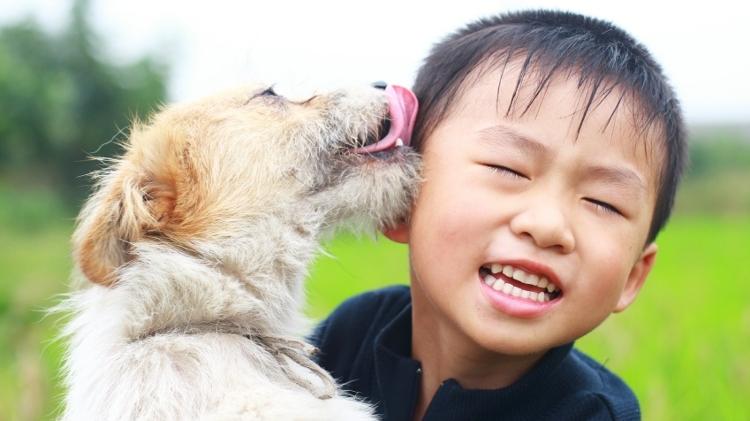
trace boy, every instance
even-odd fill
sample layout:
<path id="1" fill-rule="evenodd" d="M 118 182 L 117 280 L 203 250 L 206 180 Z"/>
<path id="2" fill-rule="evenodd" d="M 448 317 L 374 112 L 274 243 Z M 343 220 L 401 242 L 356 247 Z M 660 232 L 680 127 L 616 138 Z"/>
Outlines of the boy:
<path id="1" fill-rule="evenodd" d="M 349 299 L 318 327 L 312 339 L 321 350 L 320 364 L 351 390 L 376 405 L 379 414 L 389 420 L 520 419 L 525 420 L 640 419 L 638 404 L 632 392 L 617 376 L 572 347 L 572 342 L 633 302 L 652 267 L 657 250 L 654 239 L 667 220 L 683 165 L 685 152 L 682 116 L 674 93 L 649 53 L 621 30 L 608 23 L 568 13 L 529 11 L 482 19 L 453 34 L 435 46 L 416 77 L 415 90 L 421 106 L 412 144 L 424 155 L 423 183 L 409 220 L 385 233 L 390 239 L 409 244 L 411 287 L 392 287 Z"/>

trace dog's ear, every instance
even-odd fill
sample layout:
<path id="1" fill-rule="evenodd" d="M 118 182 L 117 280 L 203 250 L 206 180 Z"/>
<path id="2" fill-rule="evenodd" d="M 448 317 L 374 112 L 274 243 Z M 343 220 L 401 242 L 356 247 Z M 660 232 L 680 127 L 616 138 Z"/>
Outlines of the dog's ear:
<path id="1" fill-rule="evenodd" d="M 81 211 L 73 238 L 73 251 L 74 257 L 82 273 L 92 282 L 104 285 L 111 285 L 116 279 L 116 270 L 132 259 L 131 244 L 147 235 L 158 235 L 168 222 L 175 205 L 175 189 L 172 183 L 157 180 L 154 176 L 136 168 L 126 160 L 117 163 L 114 168 L 100 177 L 98 188 Z"/>

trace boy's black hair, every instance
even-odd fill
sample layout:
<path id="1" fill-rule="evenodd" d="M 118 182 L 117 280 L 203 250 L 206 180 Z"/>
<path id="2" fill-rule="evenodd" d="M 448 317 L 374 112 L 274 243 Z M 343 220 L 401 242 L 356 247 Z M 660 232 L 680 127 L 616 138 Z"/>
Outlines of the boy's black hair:
<path id="1" fill-rule="evenodd" d="M 509 13 L 481 19 L 466 26 L 435 45 L 418 72 L 414 88 L 420 104 L 412 145 L 420 151 L 426 139 L 460 96 L 466 80 L 484 65 L 503 71 L 508 63 L 517 60 L 521 63 L 520 73 L 506 115 L 516 109 L 519 89 L 526 80 L 534 78 L 537 85 L 531 97 L 520 112 L 522 116 L 543 93 L 555 76 L 578 76 L 578 86 L 586 93 L 582 116 L 578 126 L 579 133 L 589 111 L 614 91 L 620 97 L 610 117 L 610 122 L 623 101 L 634 106 L 633 115 L 635 127 L 646 133 L 653 127 L 664 136 L 664 145 L 657 145 L 663 157 L 656 203 L 647 242 L 653 241 L 666 222 L 671 212 L 677 187 L 685 164 L 686 154 L 684 123 L 679 103 L 663 72 L 647 50 L 624 31 L 608 22 L 568 12 L 540 10 Z"/>

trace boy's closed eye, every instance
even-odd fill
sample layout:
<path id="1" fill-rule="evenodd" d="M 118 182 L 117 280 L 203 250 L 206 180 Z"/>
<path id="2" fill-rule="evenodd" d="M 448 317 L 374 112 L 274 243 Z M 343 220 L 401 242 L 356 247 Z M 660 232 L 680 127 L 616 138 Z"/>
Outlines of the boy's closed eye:
<path id="1" fill-rule="evenodd" d="M 618 208 L 611 204 L 600 200 L 588 197 L 582 199 L 594 207 L 596 211 L 608 214 L 616 215 L 621 216 L 625 216 Z"/>
<path id="2" fill-rule="evenodd" d="M 521 179 L 530 180 L 530 177 L 526 175 L 522 172 L 506 166 L 502 165 L 491 164 L 487 163 L 488 164 L 483 164 L 491 171 L 494 173 L 497 173 L 501 175 L 517 179 Z"/>
<path id="3" fill-rule="evenodd" d="M 489 163 L 483 163 L 482 165 L 492 172 L 500 176 L 519 181 L 527 180 L 531 181 L 531 177 L 520 171 L 508 166 L 504 165 Z M 615 205 L 604 200 L 591 197 L 583 197 L 583 200 L 588 204 L 594 208 L 594 210 L 606 216 L 616 216 L 625 217 L 625 214 Z"/>

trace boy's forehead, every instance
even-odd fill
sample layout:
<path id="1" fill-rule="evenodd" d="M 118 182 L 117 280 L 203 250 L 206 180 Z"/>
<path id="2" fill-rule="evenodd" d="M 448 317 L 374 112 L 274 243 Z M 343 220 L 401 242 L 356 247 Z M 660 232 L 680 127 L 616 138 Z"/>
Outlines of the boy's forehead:
<path id="1" fill-rule="evenodd" d="M 580 132 L 585 128 L 597 130 L 603 134 L 615 130 L 620 131 L 641 147 L 661 149 L 664 142 L 664 130 L 659 121 L 649 121 L 650 112 L 636 93 L 620 86 L 613 80 L 604 78 L 596 89 L 587 81 L 581 82 L 581 69 L 549 70 L 532 67 L 522 70 L 524 60 L 516 59 L 503 64 L 487 63 L 478 66 L 462 82 L 456 102 L 472 103 L 478 99 L 475 95 L 467 99 L 466 91 L 482 91 L 481 98 L 494 106 L 500 117 L 514 119 L 533 118 L 543 107 L 548 109 L 553 107 L 559 111 L 561 118 L 569 119 L 571 131 Z"/>
<path id="2" fill-rule="evenodd" d="M 643 126 L 640 122 L 642 116 L 648 114 L 641 102 L 632 92 L 625 90 L 613 80 L 602 78 L 594 93 L 591 81 L 581 79 L 582 69 L 544 69 L 537 66 L 523 68 L 523 60 L 517 59 L 502 64 L 489 62 L 478 66 L 461 83 L 458 101 L 464 100 L 466 91 L 474 87 L 480 88 L 487 94 L 494 94 L 494 97 L 486 96 L 494 101 L 498 112 L 507 117 L 520 117 L 538 112 L 541 106 L 551 104 L 566 110 L 566 114 L 579 123 L 585 123 L 591 113 L 607 114 L 606 125 L 611 121 L 620 120 L 621 129 L 630 129 L 636 134 L 643 132 Z M 565 90 L 563 98 L 550 98 L 550 91 Z M 476 101 L 475 97 L 467 101 Z"/>
<path id="3" fill-rule="evenodd" d="M 551 127 L 547 136 L 561 136 L 573 142 L 587 141 L 600 142 L 608 148 L 615 147 L 622 148 L 623 153 L 644 164 L 650 184 L 655 186 L 664 164 L 665 136 L 660 124 L 642 124 L 644 112 L 638 98 L 616 86 L 607 85 L 592 96 L 590 86 L 580 86 L 575 71 L 561 72 L 550 75 L 536 69 L 522 77 L 520 73 L 521 63 L 514 61 L 504 66 L 483 66 L 478 68 L 464 80 L 445 117 L 466 115 L 477 112 L 477 108 L 494 113 L 499 121 L 507 120 L 521 126 L 540 126 L 534 123 L 544 114 L 565 122 L 565 133 L 553 132 Z"/>

